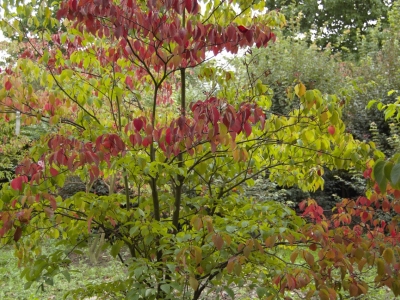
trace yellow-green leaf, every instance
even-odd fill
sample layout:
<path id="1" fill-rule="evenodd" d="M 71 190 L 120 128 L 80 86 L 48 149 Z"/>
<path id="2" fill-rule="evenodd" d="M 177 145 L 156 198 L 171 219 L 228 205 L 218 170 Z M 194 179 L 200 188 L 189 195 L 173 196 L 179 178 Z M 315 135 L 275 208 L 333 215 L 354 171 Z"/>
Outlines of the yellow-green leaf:
<path id="1" fill-rule="evenodd" d="M 295 86 L 295 92 L 298 97 L 302 97 L 306 92 L 306 88 L 304 84 L 300 83 Z"/>
<path id="2" fill-rule="evenodd" d="M 193 277 L 191 276 L 189 279 L 189 284 L 193 290 L 197 290 L 197 289 L 199 285 L 198 281 Z"/>
<path id="3" fill-rule="evenodd" d="M 385 260 L 388 264 L 392 263 L 394 260 L 394 254 L 393 249 L 389 248 L 386 248 L 383 252 L 383 254 L 382 255 Z"/>

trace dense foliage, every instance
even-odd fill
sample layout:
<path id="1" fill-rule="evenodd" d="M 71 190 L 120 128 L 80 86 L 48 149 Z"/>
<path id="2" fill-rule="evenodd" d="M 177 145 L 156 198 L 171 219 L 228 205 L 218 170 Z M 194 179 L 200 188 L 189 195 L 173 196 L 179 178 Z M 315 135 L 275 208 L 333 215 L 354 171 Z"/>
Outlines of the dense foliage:
<path id="1" fill-rule="evenodd" d="M 223 2 L 206 2 L 201 13 L 198 1 L 78 1 L 62 1 L 56 21 L 49 12 L 45 17 L 63 31 L 52 33 L 41 27 L 29 33 L 18 31 L 27 42 L 15 67 L 6 70 L 0 95 L 1 105 L 8 109 L 22 111 L 25 125 L 47 123 L 49 134 L 43 134 L 16 170 L 17 176 L 0 191 L 0 235 L 4 243 L 13 242 L 28 287 L 34 282 L 52 285 L 55 275 L 62 274 L 69 280 L 69 254 L 88 247 L 97 253 L 92 239 L 101 241 L 101 250 L 107 249 L 122 261 L 128 275 L 124 280 L 105 282 L 68 292 L 76 298 L 107 293 L 110 298 L 148 299 L 197 299 L 221 286 L 234 299 L 233 285 L 251 285 L 260 298 L 275 299 L 283 296 L 287 290 L 303 290 L 307 298 L 335 299 L 339 296 L 367 294 L 369 287 L 362 274 L 375 269 L 374 285 L 389 287 L 396 296 L 400 294 L 398 213 L 400 209 L 400 172 L 397 154 L 386 161 L 373 142 L 360 142 L 347 132 L 342 119 L 342 110 L 346 101 L 332 94 L 341 81 L 323 76 L 322 62 L 335 68 L 326 51 L 305 67 L 293 69 L 293 78 L 279 75 L 279 64 L 290 66 L 281 58 L 288 54 L 290 40 L 284 40 L 266 53 L 249 47 L 265 48 L 277 38 L 273 31 L 285 23 L 283 16 L 275 11 L 252 19 L 252 10 L 264 10 L 264 2 L 254 5 L 245 1 Z M 280 186 L 297 186 L 304 190 L 314 191 L 323 187 L 325 169 L 345 169 L 360 172 L 370 184 L 365 196 L 341 201 L 328 216 L 314 199 L 306 199 L 300 205 L 301 215 L 271 198 L 264 201 L 245 196 L 242 187 L 254 185 L 255 180 L 263 177 Z M 225 51 L 235 54 L 242 48 L 249 49 L 241 59 L 244 72 L 208 62 L 208 57 Z M 70 175 L 79 176 L 86 190 L 64 199 L 56 194 Z M 274 88 L 270 78 L 284 81 L 287 107 L 277 107 L 275 99 L 284 100 L 282 89 Z M 50 253 L 42 252 L 43 239 L 50 238 L 58 240 L 58 247 Z M 101 178 L 108 190 L 105 195 L 91 193 L 93 184 Z M 386 221 L 381 220 L 377 210 L 396 215 Z M 204 89 L 204 93 L 189 91 L 197 82 Z M 306 50 L 307 61 L 314 59 L 312 50 Z M 329 92 L 319 92 L 311 83 Z M 312 72 L 319 74 L 314 83 Z M 305 45 L 298 41 L 298 50 Z"/>
<path id="2" fill-rule="evenodd" d="M 0 154 L 0 184 L 6 182 L 10 181 L 14 176 L 15 168 L 18 163 L 24 156 L 24 152 L 23 148 L 26 147 L 29 141 L 26 137 L 21 138 L 15 137 L 15 124 L 13 123 L 7 122 L 3 119 L 1 119 L 0 124 L 0 135 L 1 139 Z"/>
<path id="3" fill-rule="evenodd" d="M 381 146 L 385 153 L 391 154 L 399 150 L 394 148 L 387 139 L 394 133 L 390 129 L 389 123 L 396 124 L 396 120 L 390 118 L 396 113 L 393 106 L 385 115 L 377 109 L 372 104 L 368 105 L 371 100 L 385 104 L 389 104 L 394 102 L 396 97 L 396 91 L 400 84 L 400 64 L 399 57 L 400 53 L 399 38 L 399 29 L 398 22 L 400 15 L 400 9 L 399 2 L 395 2 L 389 14 L 390 26 L 382 32 L 378 28 L 371 30 L 367 36 L 359 45 L 360 53 L 363 58 L 357 63 L 349 64 L 349 71 L 351 75 L 351 84 L 348 89 L 352 100 L 347 107 L 345 115 L 348 126 L 352 133 L 359 139 L 371 139 L 370 125 L 372 121 L 376 124 L 378 131 L 377 141 Z M 377 46 L 379 40 L 383 41 L 381 49 Z M 368 106 L 367 110 L 363 109 Z"/>
<path id="4" fill-rule="evenodd" d="M 369 29 L 374 27 L 377 22 L 379 22 L 386 27 L 388 23 L 388 13 L 393 1 L 381 0 L 358 0 L 354 1 L 338 0 L 319 1 L 307 0 L 303 1 L 281 0 L 267 0 L 266 5 L 271 9 L 277 9 L 282 11 L 288 19 L 295 19 L 300 18 L 300 24 L 301 32 L 307 35 L 310 42 L 314 39 L 318 45 L 323 48 L 329 44 L 337 51 L 357 53 L 358 51 L 357 47 L 359 38 L 366 35 Z M 289 31 L 289 35 L 294 33 Z"/>

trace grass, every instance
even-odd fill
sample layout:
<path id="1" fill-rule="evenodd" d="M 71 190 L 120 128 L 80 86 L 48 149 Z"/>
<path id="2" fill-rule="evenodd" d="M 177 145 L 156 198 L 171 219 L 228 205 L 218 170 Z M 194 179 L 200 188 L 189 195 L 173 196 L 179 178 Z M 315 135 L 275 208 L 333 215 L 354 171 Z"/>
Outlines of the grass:
<path id="1" fill-rule="evenodd" d="M 91 264 L 87 254 L 79 255 L 74 255 L 70 268 L 71 281 L 69 282 L 61 275 L 56 276 L 53 286 L 46 285 L 43 291 L 38 284 L 33 284 L 31 288 L 26 290 L 24 287 L 25 280 L 20 278 L 20 271 L 17 265 L 17 260 L 14 256 L 14 249 L 10 246 L 0 249 L 0 299 L 9 300 L 7 299 L 32 300 L 44 300 L 42 299 L 55 300 L 62 299 L 66 292 L 76 289 L 84 287 L 89 284 L 97 284 L 116 280 L 126 278 L 125 268 L 120 261 L 113 258 L 106 253 L 102 253 L 97 264 Z M 385 288 L 371 288 L 366 296 L 357 298 L 357 300 L 369 300 L 396 299 L 391 291 Z M 247 285 L 240 287 L 232 287 L 235 293 L 235 299 L 246 300 L 257 299 L 255 291 L 251 291 Z M 221 291 L 215 292 L 209 295 L 204 295 L 203 299 L 231 299 Z M 285 294 L 294 300 L 301 299 L 299 290 L 299 293 L 289 292 Z M 364 276 L 366 280 L 372 282 L 376 272 L 372 270 Z M 54 245 L 50 244 L 45 246 L 48 250 L 54 248 Z M 351 299 L 347 294 L 346 299 Z M 102 298 L 92 298 L 95 299 L 104 299 Z"/>
<path id="2" fill-rule="evenodd" d="M 83 255 L 74 257 L 70 270 L 71 279 L 69 283 L 61 274 L 55 277 L 53 286 L 45 285 L 43 291 L 38 284 L 33 284 L 31 288 L 26 290 L 24 289 L 25 280 L 20 277 L 20 271 L 17 265 L 17 260 L 14 256 L 12 247 L 8 246 L 0 249 L 0 299 L 6 300 L 10 299 L 26 300 L 63 299 L 64 294 L 68 291 L 83 287 L 88 284 L 96 284 L 102 282 L 117 280 L 125 277 L 124 268 L 119 261 L 108 255 L 101 256 L 98 264 L 90 264 L 87 255 Z"/>

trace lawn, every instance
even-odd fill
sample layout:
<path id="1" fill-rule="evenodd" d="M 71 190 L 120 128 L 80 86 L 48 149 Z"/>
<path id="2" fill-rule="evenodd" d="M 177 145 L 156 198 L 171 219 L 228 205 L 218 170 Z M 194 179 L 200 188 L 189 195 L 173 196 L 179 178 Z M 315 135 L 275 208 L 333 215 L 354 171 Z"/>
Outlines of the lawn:
<path id="1" fill-rule="evenodd" d="M 91 263 L 87 253 L 79 255 L 73 254 L 69 268 L 71 277 L 69 283 L 63 275 L 56 276 L 53 286 L 45 285 L 43 290 L 39 284 L 35 284 L 29 289 L 24 289 L 25 280 L 20 278 L 20 271 L 17 265 L 17 260 L 14 256 L 12 246 L 5 246 L 0 251 L 0 299 L 8 300 L 9 299 L 27 300 L 62 299 L 65 294 L 69 291 L 80 288 L 84 288 L 89 284 L 96 284 L 113 281 L 126 278 L 127 274 L 125 266 L 119 260 L 115 259 L 107 253 L 102 253 L 96 263 Z M 371 288 L 367 296 L 357 298 L 357 300 L 363 300 L 400 299 L 394 297 L 392 292 L 385 288 Z M 242 287 L 232 286 L 232 290 L 235 292 L 235 299 L 246 300 L 253 299 L 257 299 L 256 291 L 252 290 L 244 283 Z M 222 289 L 204 296 L 203 299 L 231 299 L 226 292 Z M 290 299 L 297 300 L 302 299 L 302 294 L 299 290 L 297 293 L 291 292 L 286 294 Z M 367 281 L 373 282 L 374 274 L 372 269 L 370 273 L 365 275 Z M 104 297 L 100 298 L 94 297 L 85 299 L 115 299 L 115 296 L 110 298 L 104 292 Z M 54 249 L 55 245 L 49 244 L 45 246 L 49 250 Z M 346 294 L 344 299 L 351 299 Z M 125 298 L 121 296 L 121 299 Z"/>
<path id="2" fill-rule="evenodd" d="M 120 262 L 105 253 L 100 256 L 98 263 L 93 264 L 89 262 L 89 258 L 87 254 L 79 255 L 74 255 L 71 259 L 70 272 L 71 278 L 69 283 L 64 276 L 60 275 L 56 276 L 55 281 L 53 286 L 49 285 L 45 285 L 43 290 L 38 284 L 33 284 L 30 289 L 24 289 L 25 280 L 20 278 L 20 270 L 18 269 L 17 260 L 14 256 L 12 246 L 6 246 L 0 250 L 0 299 L 36 300 L 49 299 L 62 299 L 65 293 L 78 288 L 82 288 L 88 284 L 96 284 L 103 282 L 118 280 L 126 277 L 124 270 L 125 268 Z M 47 247 L 53 247 L 51 244 Z"/>

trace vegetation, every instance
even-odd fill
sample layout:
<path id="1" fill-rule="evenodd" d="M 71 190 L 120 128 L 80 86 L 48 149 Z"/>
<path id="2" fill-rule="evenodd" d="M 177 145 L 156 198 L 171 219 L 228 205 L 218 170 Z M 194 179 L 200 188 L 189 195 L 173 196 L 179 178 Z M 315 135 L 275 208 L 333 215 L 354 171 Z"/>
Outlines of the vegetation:
<path id="1" fill-rule="evenodd" d="M 87 283 L 85 287 L 71 286 L 66 296 L 81 298 L 99 295 L 103 297 L 137 299 L 199 299 L 223 291 L 234 300 L 244 285 L 260 298 L 277 299 L 295 295 L 325 299 L 360 297 L 375 288 L 386 287 L 396 296 L 400 295 L 399 261 L 400 155 L 395 150 L 387 160 L 372 140 L 355 140 L 343 122 L 345 103 L 358 104 L 356 92 L 360 92 L 361 75 L 348 81 L 349 70 L 360 72 L 367 59 L 350 64 L 342 62 L 340 56 L 331 57 L 329 51 L 320 52 L 301 41 L 283 36 L 278 30 L 286 24 L 283 15 L 275 11 L 253 19 L 254 10 L 264 11 L 264 3 L 232 2 L 206 2 L 202 8 L 196 1 L 110 1 L 62 2 L 55 18 L 53 10 L 37 16 L 60 30 L 56 33 L 33 25 L 25 32 L 24 9 L 19 7 L 20 19 L 10 12 L 2 25 L 20 41 L 21 57 L 2 74 L 1 106 L 12 111 L 21 111 L 24 125 L 42 128 L 28 154 L 17 166 L 15 178 L 0 191 L 0 236 L 5 244 L 13 244 L 26 288 L 47 286 L 79 278 L 74 272 L 76 255 L 84 253 L 92 264 L 98 262 L 104 253 L 120 260 L 111 266 L 123 275 Z M 275 187 L 298 187 L 305 191 L 315 191 L 324 187 L 324 173 L 339 169 L 357 173 L 365 179 L 365 195 L 339 201 L 332 212 L 327 212 L 312 198 L 299 203 L 297 212 L 271 195 L 256 198 L 248 195 L 250 188 L 266 178 Z M 57 194 L 73 176 L 79 178 L 84 190 L 63 198 Z M 229 68 L 208 59 L 225 51 L 235 55 L 245 47 L 246 54 L 231 61 Z M 397 106 L 388 101 L 377 105 L 388 117 L 397 115 Z M 100 181 L 108 188 L 105 194 L 93 193 L 93 186 Z M 389 30 L 394 30 L 397 2 L 392 9 Z M 373 53 L 389 51 L 384 45 Z"/>
<path id="2" fill-rule="evenodd" d="M 1 139 L 0 154 L 0 183 L 10 181 L 14 176 L 14 169 L 18 162 L 23 158 L 26 151 L 26 146 L 29 142 L 28 138 L 24 137 L 21 138 L 15 137 L 15 122 L 5 122 L 4 119 L 1 119 L 0 124 L 0 133 Z"/>
<path id="3" fill-rule="evenodd" d="M 283 0 L 267 0 L 266 4 L 268 8 L 281 10 L 288 19 L 294 20 L 300 17 L 300 28 L 302 33 L 308 36 L 309 43 L 313 40 L 322 48 L 329 44 L 337 51 L 345 53 L 358 53 L 358 41 L 360 37 L 364 37 L 372 27 L 373 29 L 377 22 L 386 28 L 388 24 L 388 13 L 393 2 L 397 1 L 377 0 L 369 0 L 365 1 L 361 0 L 352 1 L 340 0 L 318 1 L 307 0 L 303 1 Z M 288 34 L 292 36 L 293 32 L 289 30 Z"/>
<path id="4" fill-rule="evenodd" d="M 120 262 L 112 259 L 110 256 L 103 254 L 98 263 L 92 265 L 88 260 L 87 255 L 74 255 L 71 260 L 71 264 L 69 265 L 70 275 L 69 281 L 56 277 L 57 285 L 52 285 L 46 284 L 41 286 L 37 283 L 32 285 L 31 289 L 26 289 L 25 282 L 20 279 L 20 272 L 14 256 L 14 249 L 10 247 L 6 247 L 2 249 L 2 255 L 0 259 L 1 282 L 0 284 L 1 288 L 0 295 L 1 299 L 27 299 L 31 300 L 48 299 L 62 299 L 65 294 L 70 290 L 82 288 L 88 285 L 120 279 L 125 276 Z M 55 249 L 55 243 L 45 242 L 45 248 L 48 253 Z"/>

